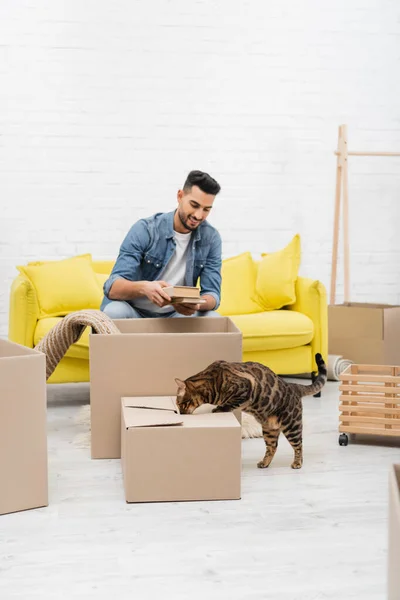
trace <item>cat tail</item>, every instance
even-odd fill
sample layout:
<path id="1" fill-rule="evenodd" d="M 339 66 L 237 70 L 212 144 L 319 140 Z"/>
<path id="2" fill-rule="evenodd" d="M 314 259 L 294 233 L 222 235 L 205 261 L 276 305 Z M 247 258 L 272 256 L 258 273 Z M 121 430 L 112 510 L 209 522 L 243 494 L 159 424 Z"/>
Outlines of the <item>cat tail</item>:
<path id="1" fill-rule="evenodd" d="M 318 367 L 318 374 L 316 375 L 314 371 L 312 374 L 312 385 L 307 386 L 296 384 L 297 388 L 301 391 L 302 396 L 313 395 L 319 392 L 325 384 L 327 380 L 327 370 L 326 365 L 320 353 L 315 354 L 315 360 Z"/>

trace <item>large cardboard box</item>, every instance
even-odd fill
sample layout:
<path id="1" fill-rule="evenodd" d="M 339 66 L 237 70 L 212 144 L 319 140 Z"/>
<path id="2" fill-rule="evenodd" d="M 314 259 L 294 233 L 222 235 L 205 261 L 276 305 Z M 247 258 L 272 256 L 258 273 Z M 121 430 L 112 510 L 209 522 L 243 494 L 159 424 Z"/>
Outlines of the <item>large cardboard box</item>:
<path id="1" fill-rule="evenodd" d="M 89 334 L 90 360 L 91 434 L 91 458 L 121 458 L 121 398 L 127 396 L 175 396 L 177 391 L 176 378 L 184 379 L 200 371 L 215 360 L 242 361 L 242 334 L 230 319 L 226 317 L 217 318 L 195 317 L 187 318 L 126 319 L 114 321 L 122 334 Z"/>
<path id="2" fill-rule="evenodd" d="M 241 489 L 241 426 L 233 413 L 180 415 L 175 403 L 175 397 L 122 398 L 121 427 L 121 453 L 126 502 L 133 502 L 215 500 L 240 499 Z"/>
<path id="3" fill-rule="evenodd" d="M 45 355 L 29 348 L 0 339 L 0 514 L 48 506 L 46 403 L 46 388 Z"/>
<path id="4" fill-rule="evenodd" d="M 328 330 L 329 334 L 328 345 L 329 354 L 340 355 L 359 364 L 390 364 L 395 365 L 400 363 L 400 307 L 387 305 L 354 303 L 337 305 L 330 305 L 328 311 Z"/>
<path id="5" fill-rule="evenodd" d="M 392 466 L 390 473 L 389 488 L 389 536 L 388 559 L 388 600 L 400 600 L 400 463 Z"/>

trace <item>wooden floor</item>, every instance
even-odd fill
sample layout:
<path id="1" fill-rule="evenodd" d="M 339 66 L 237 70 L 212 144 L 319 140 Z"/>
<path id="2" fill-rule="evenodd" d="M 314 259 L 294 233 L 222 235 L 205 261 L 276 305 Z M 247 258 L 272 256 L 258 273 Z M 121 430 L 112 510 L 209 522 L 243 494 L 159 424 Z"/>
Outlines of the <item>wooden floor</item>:
<path id="1" fill-rule="evenodd" d="M 321 399 L 309 398 L 304 399 L 305 459 L 303 468 L 297 472 L 291 469 L 292 452 L 285 439 L 281 438 L 277 454 L 269 470 L 257 470 L 256 463 L 264 453 L 262 439 L 243 440 L 242 500 L 226 502 L 176 503 L 128 505 L 124 501 L 119 460 L 91 461 L 88 448 L 79 447 L 76 442 L 83 429 L 75 422 L 80 407 L 89 402 L 88 385 L 48 386 L 50 507 L 0 517 L 0 599 L 7 600 L 92 598 L 148 600 L 158 597 L 175 599 L 286 600 L 348 599 L 383 600 L 386 596 L 388 470 L 391 463 L 400 462 L 400 446 L 398 442 L 359 440 L 344 447 L 338 446 L 338 385 L 329 381 Z"/>

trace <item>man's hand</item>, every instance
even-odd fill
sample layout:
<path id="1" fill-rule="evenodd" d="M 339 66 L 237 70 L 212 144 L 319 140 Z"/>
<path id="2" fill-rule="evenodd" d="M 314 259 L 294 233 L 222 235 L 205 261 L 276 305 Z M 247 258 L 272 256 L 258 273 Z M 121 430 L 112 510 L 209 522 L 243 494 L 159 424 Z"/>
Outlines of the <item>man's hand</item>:
<path id="1" fill-rule="evenodd" d="M 170 285 L 164 281 L 160 280 L 161 281 L 145 281 L 142 289 L 143 293 L 149 300 L 155 304 L 160 307 L 166 306 L 166 305 L 171 303 L 171 298 L 164 292 L 163 288 Z"/>
<path id="2" fill-rule="evenodd" d="M 192 316 L 195 312 L 199 310 L 201 305 L 199 304 L 174 303 L 173 306 L 176 311 L 177 312 L 185 316 Z"/>

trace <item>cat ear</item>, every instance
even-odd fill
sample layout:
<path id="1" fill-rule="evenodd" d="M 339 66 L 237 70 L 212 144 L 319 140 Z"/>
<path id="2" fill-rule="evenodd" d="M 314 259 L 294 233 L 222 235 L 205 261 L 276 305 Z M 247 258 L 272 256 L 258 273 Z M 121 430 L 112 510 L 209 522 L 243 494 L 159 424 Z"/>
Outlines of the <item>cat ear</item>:
<path id="1" fill-rule="evenodd" d="M 177 378 L 175 378 L 175 381 L 180 389 L 185 389 L 186 387 L 186 386 L 185 382 Z"/>

